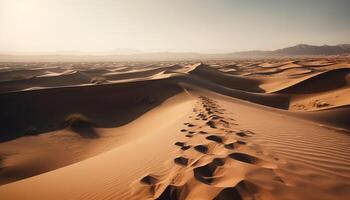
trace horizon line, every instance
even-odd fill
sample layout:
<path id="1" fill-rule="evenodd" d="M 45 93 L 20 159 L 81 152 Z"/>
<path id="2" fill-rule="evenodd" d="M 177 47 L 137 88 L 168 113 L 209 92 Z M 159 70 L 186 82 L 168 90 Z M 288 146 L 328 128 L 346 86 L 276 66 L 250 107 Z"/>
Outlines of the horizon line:
<path id="1" fill-rule="evenodd" d="M 17 56 L 49 56 L 47 55 L 54 56 L 54 55 L 61 56 L 108 56 L 119 55 L 123 56 L 132 55 L 151 54 L 162 53 L 167 53 L 190 54 L 199 54 L 203 55 L 220 54 L 228 54 L 235 53 L 252 52 L 256 51 L 267 52 L 271 52 L 286 48 L 295 47 L 300 45 L 315 46 L 319 47 L 326 46 L 331 46 L 350 45 L 350 43 L 340 43 L 332 45 L 332 44 L 315 45 L 306 43 L 298 43 L 298 44 L 291 46 L 275 49 L 274 50 L 258 49 L 245 50 L 233 51 L 222 52 L 210 53 L 191 51 L 160 51 L 162 50 L 156 51 L 146 51 L 137 49 L 127 48 L 121 48 L 113 49 L 106 51 L 88 51 L 68 50 L 46 51 L 38 51 L 34 52 L 20 51 L 4 52 L 0 52 L 0 55 Z M 113 51 L 123 51 L 121 50 L 134 51 L 134 53 L 113 53 Z"/>

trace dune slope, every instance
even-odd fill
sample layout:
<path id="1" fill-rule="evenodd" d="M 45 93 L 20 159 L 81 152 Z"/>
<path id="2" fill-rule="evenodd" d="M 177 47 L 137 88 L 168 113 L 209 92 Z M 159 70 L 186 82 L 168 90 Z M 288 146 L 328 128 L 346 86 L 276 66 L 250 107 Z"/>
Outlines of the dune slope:
<path id="1" fill-rule="evenodd" d="M 320 59 L 243 60 L 235 61 L 209 61 L 205 63 L 186 62 L 150 63 L 35 63 L 19 64 L 2 63 L 0 67 L 0 140 L 0 199 L 184 199 L 251 200 L 312 199 L 350 199 L 350 165 L 349 76 L 350 62 L 343 58 L 329 57 Z"/>

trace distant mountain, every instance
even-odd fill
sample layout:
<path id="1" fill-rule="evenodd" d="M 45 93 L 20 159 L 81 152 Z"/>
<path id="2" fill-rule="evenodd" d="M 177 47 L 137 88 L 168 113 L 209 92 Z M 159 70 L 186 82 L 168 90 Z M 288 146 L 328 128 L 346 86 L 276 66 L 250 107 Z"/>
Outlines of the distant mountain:
<path id="1" fill-rule="evenodd" d="M 204 54 L 187 52 L 183 53 L 177 52 L 163 52 L 147 53 L 130 49 L 120 49 L 108 52 L 92 53 L 86 53 L 72 52 L 71 54 L 68 52 L 61 52 L 56 54 L 18 55 L 0 55 L 0 62 L 17 62 L 15 61 L 24 62 L 49 61 L 157 61 L 164 60 L 162 61 L 173 60 L 201 60 L 224 59 L 256 58 L 268 58 L 308 56 L 324 56 L 345 54 L 350 55 L 350 44 L 343 44 L 331 46 L 329 45 L 317 46 L 304 44 L 300 44 L 295 46 L 271 51 L 248 51 L 228 53 L 218 54 Z"/>
<path id="2" fill-rule="evenodd" d="M 280 55 L 334 55 L 339 54 L 350 53 L 350 44 L 344 44 L 333 46 L 326 45 L 320 46 L 316 46 L 304 44 L 300 44 L 295 46 L 277 50 L 273 51 L 273 54 Z"/>
<path id="3" fill-rule="evenodd" d="M 255 51 L 235 52 L 230 54 L 231 56 L 240 57 L 270 57 L 291 56 L 315 56 L 330 55 L 349 54 L 350 52 L 350 44 L 344 44 L 332 46 L 328 45 L 319 46 L 303 44 L 301 44 L 294 46 L 276 50 L 272 51 Z"/>

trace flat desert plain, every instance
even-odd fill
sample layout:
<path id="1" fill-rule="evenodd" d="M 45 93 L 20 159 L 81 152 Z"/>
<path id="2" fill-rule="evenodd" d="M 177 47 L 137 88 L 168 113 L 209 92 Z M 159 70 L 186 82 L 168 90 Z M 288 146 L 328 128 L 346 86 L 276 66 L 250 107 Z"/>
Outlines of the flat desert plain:
<path id="1" fill-rule="evenodd" d="M 105 199 L 123 199 L 254 200 L 350 200 L 350 57 L 321 57 L 317 58 L 213 61 L 148 62 L 0 63 L 0 200 L 16 199 L 20 200 L 33 199 L 57 200 L 76 199 L 98 200 Z"/>

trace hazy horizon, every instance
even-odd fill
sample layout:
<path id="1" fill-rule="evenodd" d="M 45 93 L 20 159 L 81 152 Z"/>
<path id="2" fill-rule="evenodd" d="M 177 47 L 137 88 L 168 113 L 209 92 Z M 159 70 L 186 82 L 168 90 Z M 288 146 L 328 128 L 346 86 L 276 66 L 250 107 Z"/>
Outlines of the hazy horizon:
<path id="1" fill-rule="evenodd" d="M 182 51 L 142 51 L 135 49 L 131 49 L 123 48 L 121 49 L 116 49 L 108 51 L 69 51 L 63 50 L 65 51 L 39 52 L 0 52 L 0 55 L 19 56 L 44 56 L 49 55 L 76 56 L 103 56 L 124 55 L 128 56 L 129 55 L 152 54 L 161 54 L 165 53 L 174 54 L 197 54 L 208 55 L 222 54 L 239 53 L 244 52 L 265 51 L 269 51 L 280 50 L 278 49 L 268 50 L 260 49 L 258 50 L 254 49 L 242 51 L 219 52 L 218 53 L 212 52 L 214 53 L 208 52 L 197 52 L 191 51 L 193 52 L 186 51 L 180 52 Z M 336 44 L 332 45 L 328 44 L 318 45 L 299 43 L 301 44 L 296 44 L 292 46 L 284 47 L 287 48 L 300 45 L 321 46 L 329 46 L 346 45 L 350 45 L 350 44 Z M 285 48 L 280 48 L 283 49 Z"/>
<path id="2" fill-rule="evenodd" d="M 208 53 L 222 53 L 252 50 L 274 50 L 302 43 L 313 45 L 332 45 L 350 43 L 350 26 L 350 14 L 346 11 L 350 6 L 350 2 L 345 0 L 309 0 L 305 1 L 269 0 L 263 1 L 253 0 L 244 2 L 223 0 L 219 1 L 205 0 L 194 0 L 164 1 L 160 0 L 140 1 L 82 0 L 44 0 L 0 0 L 0 26 L 2 30 L 0 34 L 0 53 L 43 53 L 67 52 L 100 53 L 122 49 L 130 51 L 151 52 L 185 52 Z"/>

